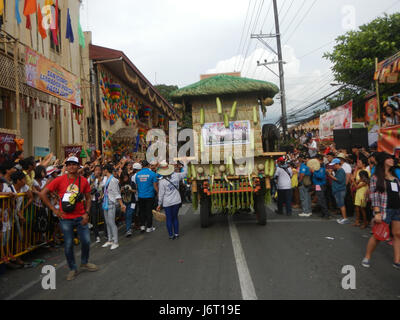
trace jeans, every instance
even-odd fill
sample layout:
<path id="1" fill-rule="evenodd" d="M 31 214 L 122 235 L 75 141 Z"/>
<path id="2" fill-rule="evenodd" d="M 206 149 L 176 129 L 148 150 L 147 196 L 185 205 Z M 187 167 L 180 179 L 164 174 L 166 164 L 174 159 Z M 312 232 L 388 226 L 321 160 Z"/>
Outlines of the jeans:
<path id="1" fill-rule="evenodd" d="M 166 220 L 166 224 L 168 232 L 170 237 L 172 237 L 175 235 L 179 235 L 179 224 L 178 215 L 180 207 L 180 204 L 165 208 Z"/>
<path id="2" fill-rule="evenodd" d="M 333 194 L 335 198 L 337 206 L 339 209 L 345 207 L 345 204 L 346 190 L 342 190 L 344 191 L 340 191 L 333 193 Z"/>
<path id="3" fill-rule="evenodd" d="M 90 231 L 88 225 L 82 226 L 81 222 L 84 218 L 80 217 L 78 218 L 69 220 L 63 219 L 60 220 L 60 224 L 62 232 L 64 235 L 64 246 L 65 254 L 70 270 L 77 270 L 74 254 L 74 241 L 73 243 L 74 235 L 74 228 L 76 228 L 80 239 L 81 245 L 81 264 L 84 265 L 88 263 L 90 247 Z"/>
<path id="4" fill-rule="evenodd" d="M 147 198 L 149 199 L 143 198 L 139 198 L 139 210 L 141 226 L 145 226 L 147 228 L 152 228 L 153 224 L 153 218 L 152 209 L 153 211 L 155 201 L 154 198 Z"/>
<path id="5" fill-rule="evenodd" d="M 132 203 L 125 203 L 124 201 L 124 205 L 126 206 L 125 218 L 126 228 L 126 232 L 131 231 L 133 215 L 134 211 L 134 209 L 132 209 Z"/>
<path id="6" fill-rule="evenodd" d="M 286 211 L 287 215 L 292 215 L 292 189 L 286 190 L 279 190 L 278 188 L 278 213 L 281 214 L 283 213 L 283 203 L 287 204 L 286 205 Z"/>
<path id="7" fill-rule="evenodd" d="M 107 229 L 108 238 L 108 242 L 113 242 L 114 244 L 118 244 L 118 230 L 115 219 L 116 217 L 116 205 L 113 203 L 109 202 L 107 212 L 105 209 L 104 213 L 105 221 Z"/>
<path id="8" fill-rule="evenodd" d="M 316 191 L 317 199 L 318 199 L 318 203 L 321 208 L 322 212 L 322 216 L 324 216 L 329 217 L 330 215 L 328 208 L 328 206 L 327 201 L 325 196 L 326 192 L 326 185 L 322 185 L 324 186 L 321 186 L 321 191 Z"/>
<path id="9" fill-rule="evenodd" d="M 299 186 L 300 197 L 303 213 L 310 214 L 308 213 L 312 213 L 311 195 L 310 195 L 308 187 L 305 187 L 304 185 L 300 185 L 302 186 Z"/>

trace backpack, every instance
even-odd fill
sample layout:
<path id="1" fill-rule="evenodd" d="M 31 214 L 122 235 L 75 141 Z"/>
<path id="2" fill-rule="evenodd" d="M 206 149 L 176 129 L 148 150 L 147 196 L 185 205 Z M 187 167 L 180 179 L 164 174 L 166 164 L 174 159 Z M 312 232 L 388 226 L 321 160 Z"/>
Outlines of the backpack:
<path id="1" fill-rule="evenodd" d="M 70 213 L 74 212 L 75 208 L 76 208 L 76 204 L 83 201 L 83 195 L 80 191 L 81 191 L 81 178 L 80 176 L 76 179 L 78 180 L 79 178 L 79 190 L 78 194 L 77 195 L 70 193 L 70 197 L 66 198 L 64 194 L 64 196 L 62 200 L 62 211 L 65 213 Z M 76 180 L 75 181 L 73 184 L 75 184 Z"/>
<path id="2" fill-rule="evenodd" d="M 302 184 L 306 187 L 310 187 L 312 185 L 311 176 L 304 175 L 306 176 L 303 177 Z"/>

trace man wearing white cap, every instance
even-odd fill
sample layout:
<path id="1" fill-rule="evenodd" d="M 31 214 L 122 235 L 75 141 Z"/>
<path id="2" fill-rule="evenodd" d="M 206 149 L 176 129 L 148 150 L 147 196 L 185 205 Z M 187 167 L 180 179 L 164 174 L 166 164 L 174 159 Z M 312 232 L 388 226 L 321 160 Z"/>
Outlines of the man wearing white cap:
<path id="1" fill-rule="evenodd" d="M 73 250 L 74 228 L 77 228 L 81 243 L 81 270 L 94 271 L 98 270 L 97 266 L 88 262 L 89 258 L 90 244 L 90 231 L 88 227 L 89 219 L 89 214 L 91 205 L 90 186 L 87 180 L 79 175 L 78 171 L 80 167 L 79 161 L 77 157 L 69 157 L 66 162 L 66 166 L 68 173 L 55 179 L 42 190 L 40 197 L 44 204 L 53 211 L 56 216 L 60 218 L 60 224 L 64 237 L 64 246 L 66 258 L 70 269 L 67 279 L 69 281 L 74 280 L 79 271 L 76 264 Z M 50 192 L 54 192 L 58 193 L 60 200 L 60 209 L 57 209 L 51 202 L 48 196 Z M 86 206 L 85 208 L 83 200 L 85 200 Z"/>

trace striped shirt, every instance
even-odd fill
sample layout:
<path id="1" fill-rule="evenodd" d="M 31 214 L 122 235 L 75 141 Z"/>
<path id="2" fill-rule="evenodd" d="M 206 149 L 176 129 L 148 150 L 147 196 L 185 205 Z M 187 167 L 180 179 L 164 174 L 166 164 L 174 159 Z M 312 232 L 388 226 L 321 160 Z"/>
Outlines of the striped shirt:
<path id="1" fill-rule="evenodd" d="M 383 193 L 381 193 L 375 189 L 377 189 L 377 178 L 375 174 L 371 179 L 370 184 L 370 197 L 372 208 L 377 207 L 380 209 L 382 216 L 383 219 L 386 219 L 387 212 L 388 196 L 386 189 Z M 395 179 L 399 185 L 400 183 L 399 179 L 395 178 Z"/>

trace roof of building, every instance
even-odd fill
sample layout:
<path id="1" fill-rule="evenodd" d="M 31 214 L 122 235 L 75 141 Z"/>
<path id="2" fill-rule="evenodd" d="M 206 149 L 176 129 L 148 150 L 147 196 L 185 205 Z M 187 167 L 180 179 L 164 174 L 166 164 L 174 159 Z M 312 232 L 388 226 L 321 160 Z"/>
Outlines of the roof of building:
<path id="1" fill-rule="evenodd" d="M 187 98 L 191 98 L 211 96 L 238 95 L 258 95 L 263 98 L 272 98 L 279 92 L 279 88 L 274 84 L 268 82 L 246 78 L 226 75 L 218 75 L 213 77 L 204 79 L 198 82 L 175 91 L 171 93 L 171 98 L 178 103 L 182 99 Z"/>
<path id="2" fill-rule="evenodd" d="M 172 118 L 178 119 L 179 117 L 175 110 L 171 105 L 157 90 L 122 51 L 117 50 L 90 44 L 89 51 L 89 56 L 92 61 L 106 65 L 122 80 L 136 87 L 141 94 L 147 98 L 150 102 L 155 103 L 158 107 L 162 109 Z M 143 87 L 148 87 L 150 90 L 143 89 Z"/>

